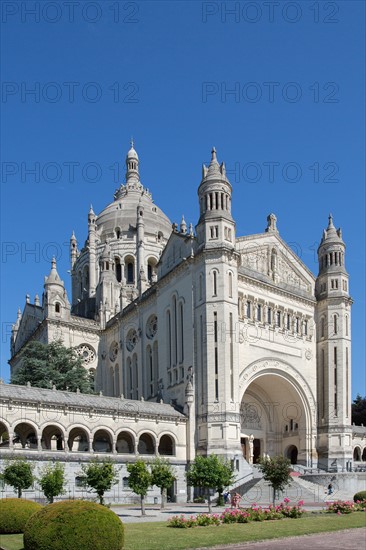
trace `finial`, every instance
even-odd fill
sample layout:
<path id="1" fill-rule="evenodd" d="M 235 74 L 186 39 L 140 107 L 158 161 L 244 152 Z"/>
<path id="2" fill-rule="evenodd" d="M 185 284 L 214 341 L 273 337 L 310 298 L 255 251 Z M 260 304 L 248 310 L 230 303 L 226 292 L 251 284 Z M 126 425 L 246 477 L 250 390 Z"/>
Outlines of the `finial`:
<path id="1" fill-rule="evenodd" d="M 56 259 L 54 255 L 51 262 L 52 269 L 56 269 Z"/>
<path id="2" fill-rule="evenodd" d="M 276 226 L 277 220 L 276 215 L 272 213 L 268 215 L 267 220 L 267 227 L 265 231 L 268 232 L 278 232 L 277 225 Z"/>
<path id="3" fill-rule="evenodd" d="M 30 303 L 30 296 L 28 293 L 26 296 L 26 303 Z"/>
<path id="4" fill-rule="evenodd" d="M 134 148 L 134 140 L 132 135 L 130 141 L 131 148 Z"/>
<path id="5" fill-rule="evenodd" d="M 214 148 L 213 146 L 211 153 L 212 157 L 211 155 L 211 160 L 213 161 L 217 161 L 216 150 L 215 146 Z"/>
<path id="6" fill-rule="evenodd" d="M 40 300 L 38 294 L 35 295 L 34 304 L 37 306 L 41 305 L 40 304 Z"/>
<path id="7" fill-rule="evenodd" d="M 185 234 L 187 230 L 187 225 L 184 218 L 184 215 L 182 215 L 182 217 L 180 225 L 180 232 Z"/>
<path id="8" fill-rule="evenodd" d="M 191 223 L 190 222 L 189 229 L 189 234 L 192 238 L 194 235 L 193 228 L 193 224 Z"/>

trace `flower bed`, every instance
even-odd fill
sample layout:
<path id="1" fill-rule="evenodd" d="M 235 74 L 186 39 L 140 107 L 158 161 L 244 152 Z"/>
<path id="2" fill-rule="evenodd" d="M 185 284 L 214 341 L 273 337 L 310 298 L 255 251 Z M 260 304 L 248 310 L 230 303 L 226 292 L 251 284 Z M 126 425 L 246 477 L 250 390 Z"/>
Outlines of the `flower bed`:
<path id="1" fill-rule="evenodd" d="M 254 504 L 249 508 L 244 509 L 242 508 L 226 509 L 222 514 L 199 514 L 196 516 L 184 516 L 183 514 L 179 516 L 174 516 L 168 520 L 168 526 L 178 528 L 188 528 L 200 526 L 217 525 L 235 523 L 247 523 L 251 521 L 277 520 L 285 518 L 298 518 L 302 516 L 305 511 L 302 509 L 303 501 L 299 501 L 298 505 L 290 506 L 290 500 L 285 498 L 283 503 L 276 506 L 270 506 L 267 508 L 263 508 Z"/>
<path id="2" fill-rule="evenodd" d="M 344 514 L 348 514 L 357 511 L 361 511 L 366 510 L 366 500 L 358 501 L 355 502 L 351 501 L 343 501 L 339 500 L 331 503 L 327 503 L 327 508 L 326 512 L 335 513 L 339 515 Z"/>

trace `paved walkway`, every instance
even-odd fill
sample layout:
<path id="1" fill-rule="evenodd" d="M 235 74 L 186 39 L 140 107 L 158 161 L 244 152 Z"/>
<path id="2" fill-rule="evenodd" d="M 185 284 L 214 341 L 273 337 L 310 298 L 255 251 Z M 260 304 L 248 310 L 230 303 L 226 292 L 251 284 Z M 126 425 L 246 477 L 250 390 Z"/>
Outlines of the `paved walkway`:
<path id="1" fill-rule="evenodd" d="M 364 550 L 366 547 L 366 528 L 360 528 L 356 529 L 346 530 L 327 533 L 315 534 L 297 537 L 292 537 L 276 539 L 253 543 L 251 542 L 232 545 L 220 546 L 216 546 L 210 549 L 211 550 L 295 550 L 315 550 L 319 549 L 326 550 L 334 550 L 338 549 L 347 550 Z"/>

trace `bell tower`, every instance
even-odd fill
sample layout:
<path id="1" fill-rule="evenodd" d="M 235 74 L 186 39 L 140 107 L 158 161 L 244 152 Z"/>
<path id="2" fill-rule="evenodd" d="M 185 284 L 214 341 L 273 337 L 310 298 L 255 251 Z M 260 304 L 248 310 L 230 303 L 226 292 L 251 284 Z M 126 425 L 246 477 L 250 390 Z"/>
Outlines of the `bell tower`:
<path id="1" fill-rule="evenodd" d="M 336 230 L 333 221 L 332 215 L 329 215 L 328 227 L 324 231 L 318 250 L 319 271 L 315 289 L 317 302 L 316 309 L 317 340 L 318 400 L 318 443 L 319 467 L 329 470 L 343 471 L 350 468 L 352 457 L 351 396 L 351 310 L 352 300 L 349 294 L 349 278 L 345 265 L 345 244 L 342 238 L 341 229 Z"/>
<path id="2" fill-rule="evenodd" d="M 195 374 L 195 398 L 198 411 L 197 432 L 197 447 L 200 454 L 218 454 L 232 461 L 239 454 L 240 444 L 240 417 L 238 391 L 238 351 L 236 330 L 238 326 L 238 294 L 237 285 L 238 255 L 235 249 L 235 224 L 231 212 L 231 200 L 232 188 L 227 178 L 224 163 L 218 164 L 215 147 L 213 148 L 211 161 L 209 167 L 203 166 L 202 179 L 198 189 L 200 216 L 196 229 L 198 246 L 196 278 L 197 302 L 195 323 L 200 351 Z"/>

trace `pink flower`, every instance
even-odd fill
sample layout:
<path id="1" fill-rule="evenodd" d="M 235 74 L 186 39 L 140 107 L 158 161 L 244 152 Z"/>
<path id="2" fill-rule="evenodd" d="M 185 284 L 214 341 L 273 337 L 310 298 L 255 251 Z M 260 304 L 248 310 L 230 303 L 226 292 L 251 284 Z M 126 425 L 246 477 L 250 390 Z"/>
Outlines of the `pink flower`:
<path id="1" fill-rule="evenodd" d="M 305 501 L 301 500 L 298 502 L 298 506 L 303 506 L 304 504 L 304 502 Z"/>
<path id="2" fill-rule="evenodd" d="M 290 501 L 290 499 L 286 497 L 285 496 L 284 501 L 285 503 L 289 503 Z"/>

